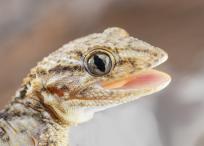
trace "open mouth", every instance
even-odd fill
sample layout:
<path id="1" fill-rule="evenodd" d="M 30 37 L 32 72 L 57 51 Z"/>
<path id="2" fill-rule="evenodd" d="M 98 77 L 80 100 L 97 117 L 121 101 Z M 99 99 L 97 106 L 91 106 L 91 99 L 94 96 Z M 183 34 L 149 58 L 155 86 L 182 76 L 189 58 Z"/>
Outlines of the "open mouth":
<path id="1" fill-rule="evenodd" d="M 81 92 L 82 96 L 75 98 L 73 98 L 77 100 L 77 104 L 81 102 L 81 106 L 88 106 L 88 107 L 92 106 L 97 107 L 101 107 L 97 110 L 105 109 L 109 107 L 110 107 L 135 100 L 147 95 L 157 92 L 163 89 L 170 83 L 171 79 L 171 77 L 167 74 L 153 69 L 149 69 L 147 70 L 138 72 L 131 75 L 126 76 L 119 78 L 121 79 L 113 80 L 109 79 L 109 80 L 99 82 L 99 88 L 89 88 L 87 88 L 91 90 L 84 90 L 87 92 Z"/>
<path id="2" fill-rule="evenodd" d="M 103 88 L 110 89 L 125 89 L 123 90 L 132 89 L 136 90 L 135 89 L 139 90 L 140 89 L 144 89 L 157 88 L 162 89 L 168 85 L 170 83 L 171 79 L 169 75 L 165 73 L 156 70 L 150 69 L 149 70 L 143 71 L 140 72 L 127 77 L 123 77 L 117 80 L 109 81 L 102 82 L 101 85 Z"/>

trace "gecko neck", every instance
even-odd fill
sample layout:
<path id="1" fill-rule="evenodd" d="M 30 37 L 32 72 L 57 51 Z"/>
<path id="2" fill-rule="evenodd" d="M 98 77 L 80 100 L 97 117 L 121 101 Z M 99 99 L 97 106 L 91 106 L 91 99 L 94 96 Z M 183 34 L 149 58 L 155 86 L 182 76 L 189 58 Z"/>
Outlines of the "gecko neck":
<path id="1" fill-rule="evenodd" d="M 39 146 L 48 146 L 46 145 L 55 146 L 67 146 L 68 144 L 68 133 L 69 125 L 64 125 L 60 123 L 53 117 L 51 113 L 49 113 L 41 102 L 35 96 L 29 97 L 25 95 L 25 96 L 20 98 L 18 97 L 14 98 L 10 104 L 0 112 L 0 145 L 6 144 L 7 143 L 12 146 L 17 145 L 25 146 L 24 145 L 34 146 L 38 145 Z"/>

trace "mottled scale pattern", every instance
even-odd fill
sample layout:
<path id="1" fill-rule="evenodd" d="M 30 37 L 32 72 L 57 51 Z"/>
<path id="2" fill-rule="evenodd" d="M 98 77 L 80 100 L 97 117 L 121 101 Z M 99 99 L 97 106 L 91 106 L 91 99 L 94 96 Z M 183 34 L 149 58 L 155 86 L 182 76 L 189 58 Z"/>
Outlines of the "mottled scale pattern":
<path id="1" fill-rule="evenodd" d="M 118 28 L 112 28 L 107 30 L 102 33 L 98 33 L 92 34 L 87 36 L 73 41 L 63 46 L 63 47 L 56 51 L 51 54 L 47 57 L 41 62 L 39 63 L 38 67 L 41 67 L 47 70 L 53 68 L 56 64 L 60 64 L 64 65 L 68 64 L 73 65 L 71 64 L 83 65 L 80 59 L 78 58 L 82 59 L 83 55 L 85 55 L 88 49 L 92 48 L 93 49 L 96 47 L 100 47 L 117 48 L 117 50 L 113 50 L 118 54 L 120 58 L 131 58 L 131 56 L 135 56 L 135 55 L 143 58 L 144 59 L 149 59 L 146 61 L 152 64 L 152 66 L 155 62 L 159 62 L 158 58 L 163 58 L 163 61 L 167 59 L 162 57 L 167 55 L 161 49 L 154 47 L 147 43 L 143 41 L 136 39 L 138 38 L 131 37 L 126 33 L 128 32 L 123 32 L 122 34 L 118 33 Z M 147 54 L 149 54 L 149 58 L 147 58 Z M 133 50 L 138 50 L 136 51 Z"/>
<path id="2" fill-rule="evenodd" d="M 0 113 L 0 146 L 69 146 L 68 132 L 70 127 L 90 120 L 96 112 L 128 102 L 135 100 L 140 97 L 154 93 L 164 88 L 164 86 L 160 86 L 148 89 L 134 90 L 122 90 L 107 89 L 102 86 L 102 82 L 114 82 L 137 73 L 154 67 L 162 63 L 167 59 L 167 55 L 163 50 L 131 36 L 124 30 L 120 28 L 115 27 L 106 29 L 103 33 L 96 33 L 77 39 L 66 44 L 45 58 L 34 67 L 23 81 L 23 82 L 13 99 Z M 106 52 L 106 55 L 110 55 L 109 60 L 112 64 L 110 71 L 103 75 L 99 76 L 95 76 L 89 72 L 86 66 L 86 57 L 90 55 L 92 51 L 99 52 Z"/>

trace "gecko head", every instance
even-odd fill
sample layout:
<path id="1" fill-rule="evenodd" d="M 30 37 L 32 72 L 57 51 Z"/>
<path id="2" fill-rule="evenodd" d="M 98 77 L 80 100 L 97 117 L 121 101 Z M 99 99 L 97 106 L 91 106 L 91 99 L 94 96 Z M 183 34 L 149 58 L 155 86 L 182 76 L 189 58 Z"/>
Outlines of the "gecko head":
<path id="1" fill-rule="evenodd" d="M 91 119 L 94 113 L 111 107 L 132 101 L 144 96 L 160 91 L 168 85 L 170 81 L 170 76 L 165 73 L 152 69 L 157 66 L 166 61 L 168 57 L 166 53 L 161 49 L 153 46 L 145 42 L 129 36 L 125 30 L 118 28 L 110 28 L 101 33 L 93 34 L 76 40 L 71 42 L 52 54 L 39 64 L 37 68 L 48 68 L 49 76 L 43 82 L 46 89 L 44 92 L 44 103 L 60 118 L 69 123 L 80 123 Z M 48 60 L 52 60 L 52 64 L 48 61 Z"/>

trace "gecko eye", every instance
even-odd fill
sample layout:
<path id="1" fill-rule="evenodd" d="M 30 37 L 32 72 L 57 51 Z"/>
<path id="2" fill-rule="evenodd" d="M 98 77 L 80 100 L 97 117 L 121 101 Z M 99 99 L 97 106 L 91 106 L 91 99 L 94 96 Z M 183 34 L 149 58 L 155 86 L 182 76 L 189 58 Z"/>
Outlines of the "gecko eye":
<path id="1" fill-rule="evenodd" d="M 106 52 L 96 51 L 98 52 L 92 52 L 86 59 L 85 66 L 87 70 L 91 75 L 98 76 L 102 76 L 108 74 L 111 70 L 113 65 L 110 54 Z"/>

